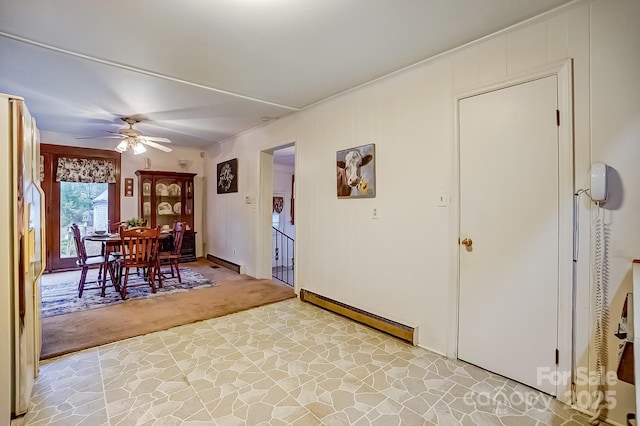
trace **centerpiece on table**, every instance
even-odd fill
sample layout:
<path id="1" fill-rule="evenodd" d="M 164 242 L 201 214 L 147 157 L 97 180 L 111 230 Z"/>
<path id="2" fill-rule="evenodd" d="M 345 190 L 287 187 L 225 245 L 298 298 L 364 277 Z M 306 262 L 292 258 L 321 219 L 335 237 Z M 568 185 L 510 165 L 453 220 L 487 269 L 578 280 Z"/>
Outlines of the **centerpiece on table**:
<path id="1" fill-rule="evenodd" d="M 124 221 L 127 227 L 127 228 L 131 228 L 140 227 L 144 225 L 145 221 L 144 219 L 136 217 Z"/>

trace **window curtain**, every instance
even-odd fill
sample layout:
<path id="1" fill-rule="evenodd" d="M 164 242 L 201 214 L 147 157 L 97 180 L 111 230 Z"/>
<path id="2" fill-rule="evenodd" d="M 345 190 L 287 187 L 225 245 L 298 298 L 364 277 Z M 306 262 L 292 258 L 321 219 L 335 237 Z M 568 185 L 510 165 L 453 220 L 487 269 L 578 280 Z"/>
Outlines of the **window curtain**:
<path id="1" fill-rule="evenodd" d="M 59 157 L 56 173 L 56 182 L 72 182 L 95 183 L 116 183 L 116 169 L 114 161 L 110 160 L 96 159 L 72 158 Z"/>

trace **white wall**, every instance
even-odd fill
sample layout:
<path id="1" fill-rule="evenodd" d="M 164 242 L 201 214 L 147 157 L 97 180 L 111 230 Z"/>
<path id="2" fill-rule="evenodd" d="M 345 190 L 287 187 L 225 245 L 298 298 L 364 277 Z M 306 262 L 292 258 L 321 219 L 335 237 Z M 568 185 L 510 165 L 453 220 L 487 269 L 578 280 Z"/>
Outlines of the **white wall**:
<path id="1" fill-rule="evenodd" d="M 609 356 L 608 368 L 616 370 L 619 340 L 612 336 L 619 321 L 626 293 L 632 291 L 631 263 L 634 258 L 640 258 L 640 74 L 640 49 L 638 45 L 640 38 L 640 2 L 631 0 L 600 1 L 593 2 L 591 9 L 591 124 L 592 160 L 604 162 L 610 166 L 609 181 L 609 200 L 605 206 L 604 216 L 608 235 L 607 253 L 608 285 L 607 299 L 610 306 L 610 321 L 608 334 Z M 634 412 L 633 386 L 622 382 L 611 388 L 620 406 L 613 411 L 613 418 L 623 424 L 624 412 Z M 592 219 L 597 215 L 595 207 L 592 211 Z M 583 253 L 589 253 L 586 246 Z"/>
<path id="2" fill-rule="evenodd" d="M 139 204 L 138 181 L 135 171 L 145 168 L 145 158 L 149 158 L 151 170 L 197 173 L 194 185 L 195 196 L 194 217 L 194 230 L 198 232 L 196 242 L 196 253 L 198 257 L 203 256 L 204 229 L 203 220 L 205 216 L 203 209 L 204 169 L 204 161 L 200 154 L 201 150 L 172 146 L 172 153 L 166 153 L 149 147 L 146 152 L 135 156 L 130 150 L 121 155 L 121 183 L 120 216 L 123 220 L 141 215 L 138 211 Z M 72 135 L 50 132 L 41 132 L 41 143 L 49 144 L 112 150 L 116 143 L 101 140 L 77 140 Z M 134 178 L 134 197 L 124 197 L 124 178 Z M 177 163 L 177 159 L 186 159 L 188 163 L 184 170 Z"/>
<path id="3" fill-rule="evenodd" d="M 633 0 L 598 0 L 580 3 L 558 13 L 534 20 L 382 80 L 218 144 L 207 151 L 205 170 L 215 170 L 216 163 L 237 157 L 239 161 L 239 193 L 217 195 L 211 178 L 208 182 L 208 253 L 243 265 L 249 275 L 259 274 L 261 239 L 258 209 L 244 202 L 246 196 L 258 197 L 260 185 L 260 151 L 296 141 L 296 289 L 302 287 L 382 316 L 419 327 L 419 345 L 444 353 L 455 332 L 448 324 L 451 288 L 456 284 L 456 265 L 451 265 L 449 254 L 458 241 L 449 233 L 456 218 L 450 209 L 435 206 L 441 190 L 451 191 L 454 168 L 454 100 L 455 94 L 571 57 L 574 65 L 575 189 L 588 187 L 588 174 L 591 161 L 606 161 L 615 171 L 614 197 L 622 201 L 609 204 L 609 300 L 611 307 L 611 328 L 619 315 L 623 294 L 630 290 L 631 258 L 640 256 L 638 190 L 640 179 L 637 164 L 640 152 L 639 55 L 640 2 Z M 584 198 L 579 205 L 581 254 L 577 264 L 576 341 L 578 365 L 593 365 L 590 239 L 590 220 L 595 211 Z M 337 200 L 335 190 L 335 151 L 368 143 L 376 143 L 376 199 Z M 613 388 L 619 405 L 608 414 L 613 419 L 624 424 L 627 411 L 634 411 L 632 386 L 621 382 Z M 615 370 L 617 343 L 609 330 L 609 369 Z M 372 208 L 376 208 L 381 219 L 371 220 Z M 267 198 L 257 203 L 271 203 L 270 193 Z"/>

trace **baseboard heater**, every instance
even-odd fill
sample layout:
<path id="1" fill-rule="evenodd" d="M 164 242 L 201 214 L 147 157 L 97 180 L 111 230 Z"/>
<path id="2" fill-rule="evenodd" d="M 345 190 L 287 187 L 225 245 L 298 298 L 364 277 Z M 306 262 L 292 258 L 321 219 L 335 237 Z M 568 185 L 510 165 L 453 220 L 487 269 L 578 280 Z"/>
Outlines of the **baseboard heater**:
<path id="1" fill-rule="evenodd" d="M 317 294 L 301 288 L 300 295 L 301 300 L 315 305 L 353 320 L 398 338 L 413 345 L 417 344 L 417 331 L 416 327 L 407 326 L 399 323 L 342 303 Z"/>
<path id="2" fill-rule="evenodd" d="M 209 254 L 206 255 L 207 260 L 211 261 L 225 267 L 226 268 L 234 271 L 238 273 L 240 273 L 240 265 L 230 262 L 218 257 Z"/>

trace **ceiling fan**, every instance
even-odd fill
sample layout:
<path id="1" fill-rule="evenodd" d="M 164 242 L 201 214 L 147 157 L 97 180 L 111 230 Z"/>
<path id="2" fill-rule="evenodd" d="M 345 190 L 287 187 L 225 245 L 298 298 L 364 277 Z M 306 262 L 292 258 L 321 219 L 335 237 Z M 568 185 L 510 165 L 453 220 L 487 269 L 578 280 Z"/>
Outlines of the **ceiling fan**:
<path id="1" fill-rule="evenodd" d="M 128 149 L 132 149 L 135 155 L 146 152 L 145 145 L 158 149 L 165 152 L 171 152 L 172 149 L 158 143 L 158 142 L 167 143 L 172 143 L 169 139 L 161 137 L 145 136 L 141 134 L 141 132 L 133 128 L 133 125 L 141 121 L 140 120 L 132 117 L 123 117 L 120 119 L 129 125 L 129 128 L 121 129 L 117 132 L 105 131 L 118 136 L 107 136 L 110 138 L 121 138 L 120 143 L 116 146 L 115 150 L 121 153 L 126 151 Z"/>

